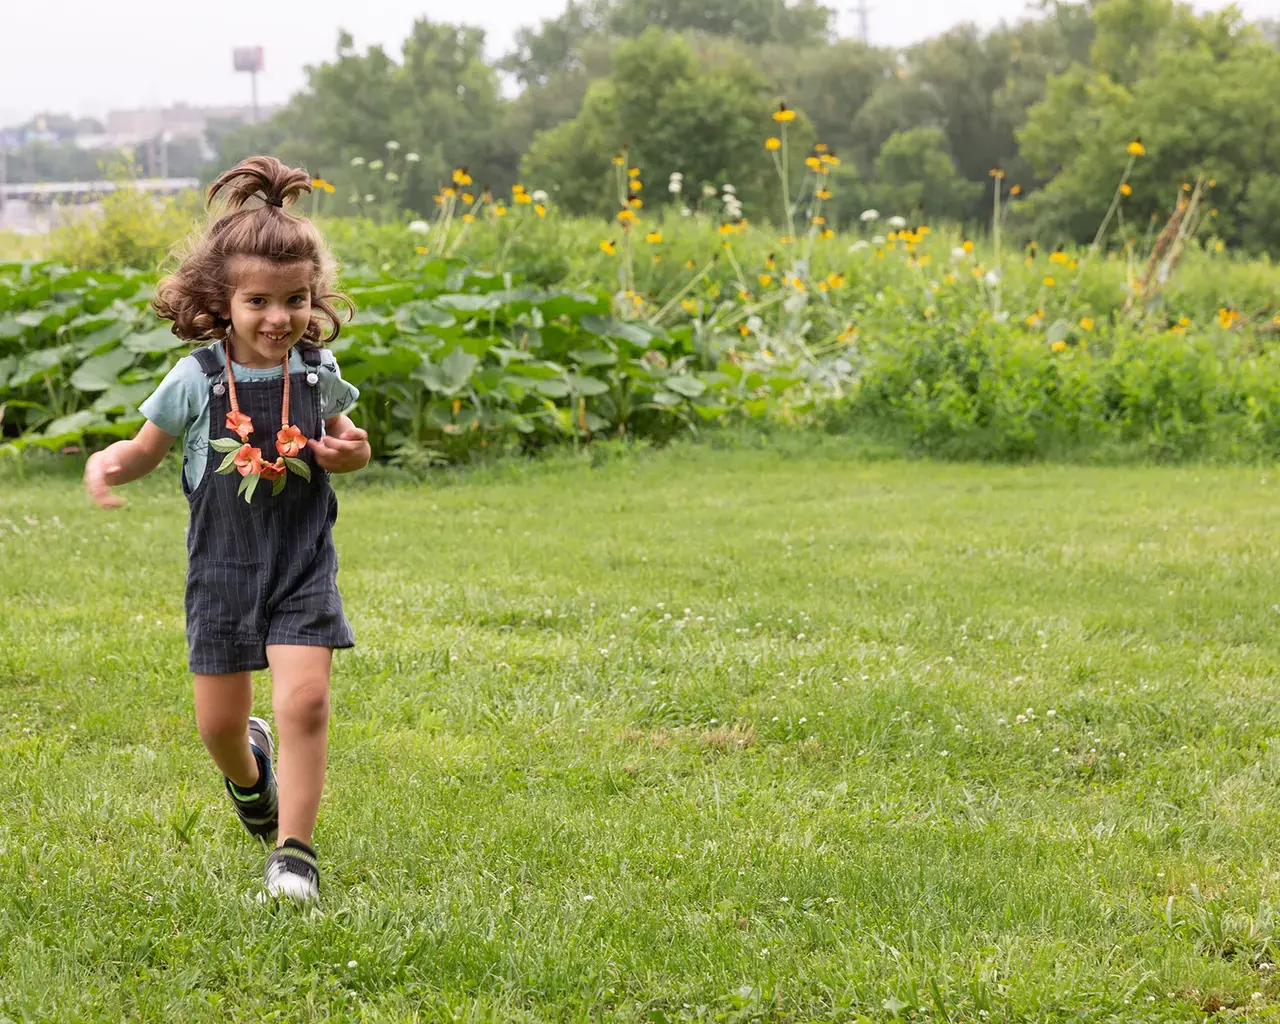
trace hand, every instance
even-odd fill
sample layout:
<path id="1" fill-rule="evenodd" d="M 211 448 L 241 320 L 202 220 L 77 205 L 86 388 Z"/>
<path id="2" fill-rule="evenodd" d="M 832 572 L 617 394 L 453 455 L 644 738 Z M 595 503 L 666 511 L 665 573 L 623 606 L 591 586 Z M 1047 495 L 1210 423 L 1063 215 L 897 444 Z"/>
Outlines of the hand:
<path id="1" fill-rule="evenodd" d="M 84 486 L 91 499 L 100 507 L 107 509 L 117 508 L 125 504 L 125 499 L 111 492 L 111 488 L 120 477 L 121 467 L 116 457 L 109 450 L 92 454 L 85 465 Z"/>
<path id="2" fill-rule="evenodd" d="M 330 473 L 343 473 L 355 471 L 365 467 L 371 459 L 371 449 L 366 431 L 352 425 L 335 434 L 326 434 L 321 441 L 309 440 L 308 445 L 314 455 L 316 463 Z"/>

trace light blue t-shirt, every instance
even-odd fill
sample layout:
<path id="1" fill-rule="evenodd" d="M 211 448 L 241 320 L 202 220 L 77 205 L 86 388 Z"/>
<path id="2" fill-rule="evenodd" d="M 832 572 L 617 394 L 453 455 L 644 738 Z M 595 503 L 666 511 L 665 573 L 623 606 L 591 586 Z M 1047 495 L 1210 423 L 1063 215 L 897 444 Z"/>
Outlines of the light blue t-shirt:
<path id="1" fill-rule="evenodd" d="M 209 450 L 210 382 L 193 354 L 182 359 L 169 371 L 155 391 L 139 407 L 140 414 L 165 433 L 184 438 L 184 476 L 189 487 L 194 488 L 202 478 Z M 321 364 L 317 369 L 322 421 L 344 413 L 354 406 L 359 396 L 358 389 L 341 378 L 335 357 L 327 350 L 323 350 Z M 281 378 L 282 368 L 254 369 L 235 363 L 236 380 L 267 380 Z M 296 346 L 290 353 L 290 373 L 304 373 L 308 370 Z M 221 341 L 209 345 L 222 362 L 224 349 Z"/>

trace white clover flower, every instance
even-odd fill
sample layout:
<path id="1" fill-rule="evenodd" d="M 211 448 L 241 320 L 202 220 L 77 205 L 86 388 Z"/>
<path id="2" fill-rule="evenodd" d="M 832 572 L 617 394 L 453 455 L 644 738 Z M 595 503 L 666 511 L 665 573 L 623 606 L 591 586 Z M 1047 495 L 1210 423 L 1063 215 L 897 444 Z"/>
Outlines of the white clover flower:
<path id="1" fill-rule="evenodd" d="M 394 183 L 399 180 L 399 176 L 395 171 L 390 171 L 385 175 L 385 180 L 390 183 Z"/>
<path id="2" fill-rule="evenodd" d="M 895 230 L 899 230 L 906 227 L 906 220 L 900 216 L 892 216 L 887 222 L 889 226 Z"/>
<path id="3" fill-rule="evenodd" d="M 419 154 L 411 151 L 405 155 L 405 160 L 410 163 L 415 163 L 419 162 L 421 158 Z"/>
<path id="4" fill-rule="evenodd" d="M 984 277 L 985 282 L 990 286 L 994 287 L 1000 282 L 1000 275 L 998 270 L 989 270 Z"/>
<path id="5" fill-rule="evenodd" d="M 360 194 L 352 194 L 349 198 L 349 204 L 358 204 L 361 200 Z"/>
<path id="6" fill-rule="evenodd" d="M 351 167 L 357 167 L 365 165 L 365 158 L 360 156 L 356 156 L 350 162 Z"/>
<path id="7" fill-rule="evenodd" d="M 546 203 L 549 198 L 548 193 L 542 189 L 536 189 L 531 195 L 531 197 L 535 203 Z"/>
<path id="8" fill-rule="evenodd" d="M 883 245 L 887 242 L 885 236 L 881 235 L 876 235 L 871 240 L 873 244 L 878 245 Z"/>
<path id="9" fill-rule="evenodd" d="M 428 223 L 423 220 L 413 220 L 408 225 L 408 229 L 411 233 L 420 234 L 425 234 L 429 233 L 430 228 Z"/>
<path id="10" fill-rule="evenodd" d="M 672 195 L 679 194 L 682 190 L 682 182 L 673 179 L 668 186 L 668 190 Z"/>
<path id="11" fill-rule="evenodd" d="M 369 166 L 372 171 L 379 171 L 383 168 L 384 164 L 381 159 L 370 161 Z"/>
<path id="12" fill-rule="evenodd" d="M 394 140 L 388 140 L 385 145 L 385 148 L 389 151 L 393 152 L 397 151 L 401 148 L 399 142 Z"/>
<path id="13" fill-rule="evenodd" d="M 715 187 L 711 185 L 704 185 L 702 191 L 703 196 L 706 198 L 713 198 L 717 195 L 717 191 Z"/>
<path id="14" fill-rule="evenodd" d="M 736 195 L 736 188 L 731 184 L 727 183 L 722 186 L 722 192 L 727 195 Z"/>
<path id="15" fill-rule="evenodd" d="M 864 239 L 860 239 L 851 245 L 848 251 L 851 252 L 858 252 L 866 249 L 870 247 L 870 243 Z"/>
<path id="16" fill-rule="evenodd" d="M 874 209 L 866 209 L 860 216 L 861 221 L 865 223 L 871 223 L 880 220 L 880 213 Z"/>
<path id="17" fill-rule="evenodd" d="M 746 321 L 748 329 L 753 332 L 757 332 L 761 330 L 763 326 L 763 321 L 761 317 L 757 315 L 750 315 Z"/>
<path id="18" fill-rule="evenodd" d="M 363 198 L 365 203 L 373 203 L 376 199 L 375 195 L 371 194 L 365 194 Z"/>
<path id="19" fill-rule="evenodd" d="M 954 247 L 951 252 L 952 261 L 961 262 L 967 258 L 968 254 L 963 247 Z"/>

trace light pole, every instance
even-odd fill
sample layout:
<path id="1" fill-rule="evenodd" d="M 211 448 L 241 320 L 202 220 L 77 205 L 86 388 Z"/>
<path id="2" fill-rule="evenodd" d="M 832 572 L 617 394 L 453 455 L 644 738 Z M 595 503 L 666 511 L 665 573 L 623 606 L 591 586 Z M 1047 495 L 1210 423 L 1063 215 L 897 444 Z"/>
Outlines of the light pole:
<path id="1" fill-rule="evenodd" d="M 237 47 L 233 51 L 233 64 L 236 72 L 248 72 L 251 77 L 251 89 L 253 112 L 253 120 L 255 124 L 259 121 L 257 86 L 257 74 L 263 70 L 264 63 L 263 56 L 263 47 Z"/>

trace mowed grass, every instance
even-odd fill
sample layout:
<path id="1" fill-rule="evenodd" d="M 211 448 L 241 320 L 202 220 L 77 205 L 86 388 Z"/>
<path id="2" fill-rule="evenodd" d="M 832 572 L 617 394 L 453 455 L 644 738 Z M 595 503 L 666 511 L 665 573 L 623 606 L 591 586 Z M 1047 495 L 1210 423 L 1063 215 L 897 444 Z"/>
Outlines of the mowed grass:
<path id="1" fill-rule="evenodd" d="M 683 446 L 662 454 L 593 466 L 584 459 L 480 472 L 438 486 L 342 489 L 338 536 L 344 593 L 360 646 L 336 661 L 329 783 L 317 835 L 326 900 L 317 914 L 255 903 L 264 854 L 241 833 L 194 730 L 183 641 L 184 507 L 173 468 L 130 490 L 132 505 L 117 515 L 90 510 L 72 478 L 5 476 L 0 494 L 0 1020 L 825 1021 L 908 1019 L 962 1021 L 1280 1019 L 1273 904 L 1280 890 L 1280 759 L 1273 753 L 1280 660 L 1280 471 L 970 467 Z"/>

